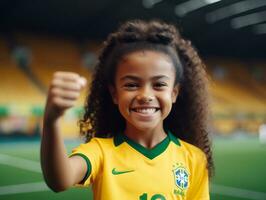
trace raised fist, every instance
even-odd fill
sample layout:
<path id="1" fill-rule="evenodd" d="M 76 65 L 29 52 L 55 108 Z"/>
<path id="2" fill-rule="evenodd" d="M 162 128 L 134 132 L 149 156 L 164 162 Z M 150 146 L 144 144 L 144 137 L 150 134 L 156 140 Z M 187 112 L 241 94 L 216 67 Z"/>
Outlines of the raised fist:
<path id="1" fill-rule="evenodd" d="M 64 114 L 64 111 L 74 106 L 76 102 L 76 101 L 80 95 L 81 91 L 86 85 L 87 82 L 85 78 L 80 76 L 79 74 L 72 72 L 63 72 L 59 71 L 54 73 L 48 93 L 47 101 L 46 106 L 45 113 L 46 117 L 55 119 L 59 117 Z"/>

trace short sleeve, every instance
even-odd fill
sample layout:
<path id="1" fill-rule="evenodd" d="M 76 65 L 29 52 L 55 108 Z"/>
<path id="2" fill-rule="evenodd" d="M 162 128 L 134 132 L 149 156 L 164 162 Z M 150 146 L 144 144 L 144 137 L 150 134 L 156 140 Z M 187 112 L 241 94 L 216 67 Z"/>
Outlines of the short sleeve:
<path id="1" fill-rule="evenodd" d="M 210 199 L 209 188 L 209 182 L 207 166 L 207 162 L 205 154 L 201 152 L 198 156 L 197 154 L 197 161 L 194 165 L 192 174 L 191 179 L 191 184 L 190 189 L 187 194 L 187 199 L 192 200 L 208 200 Z"/>
<path id="2" fill-rule="evenodd" d="M 72 152 L 69 157 L 74 156 L 80 156 L 86 161 L 87 165 L 87 172 L 84 178 L 79 185 L 87 186 L 94 182 L 95 179 L 99 172 L 102 165 L 102 151 L 99 143 L 96 138 L 95 140 L 94 137 L 91 141 L 85 144 L 81 144 L 81 145 L 73 149 Z"/>

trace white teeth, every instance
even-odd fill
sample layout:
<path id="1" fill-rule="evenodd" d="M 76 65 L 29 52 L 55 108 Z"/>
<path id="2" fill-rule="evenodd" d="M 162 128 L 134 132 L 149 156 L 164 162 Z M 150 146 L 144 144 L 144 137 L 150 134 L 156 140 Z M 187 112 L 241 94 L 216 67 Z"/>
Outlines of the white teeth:
<path id="1" fill-rule="evenodd" d="M 135 112 L 146 114 L 151 114 L 156 112 L 156 109 L 154 108 L 138 108 L 133 110 L 137 111 Z"/>

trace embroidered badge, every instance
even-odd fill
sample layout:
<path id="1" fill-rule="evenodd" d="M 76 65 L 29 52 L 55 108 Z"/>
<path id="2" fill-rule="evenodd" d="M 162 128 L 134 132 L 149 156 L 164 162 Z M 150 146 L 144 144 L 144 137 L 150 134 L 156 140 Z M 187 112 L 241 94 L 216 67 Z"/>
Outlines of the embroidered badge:
<path id="1" fill-rule="evenodd" d="M 189 185 L 189 173 L 186 168 L 182 164 L 178 163 L 175 166 L 174 164 L 174 169 L 173 169 L 175 185 L 180 189 L 182 190 L 182 191 L 187 189 Z"/>

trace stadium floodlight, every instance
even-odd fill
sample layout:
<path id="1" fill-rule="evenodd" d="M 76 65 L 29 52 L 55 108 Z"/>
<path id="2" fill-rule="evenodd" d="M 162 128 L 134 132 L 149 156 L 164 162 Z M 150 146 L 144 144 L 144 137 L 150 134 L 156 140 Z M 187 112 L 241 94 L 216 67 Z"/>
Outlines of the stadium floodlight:
<path id="1" fill-rule="evenodd" d="M 144 0 L 142 1 L 143 7 L 150 9 L 151 8 L 156 4 L 162 1 L 163 0 Z"/>
<path id="2" fill-rule="evenodd" d="M 264 0 L 245 0 L 247 1 L 243 1 L 232 4 L 228 6 L 223 7 L 211 12 L 207 13 L 205 17 L 207 22 L 210 23 L 214 23 L 221 20 L 231 17 L 235 15 L 259 8 L 263 6 L 266 6 L 266 1 Z"/>
<path id="3" fill-rule="evenodd" d="M 212 4 L 220 1 L 221 0 L 206 0 L 204 1 L 208 4 Z"/>
<path id="4" fill-rule="evenodd" d="M 175 14 L 180 17 L 183 17 L 188 14 L 188 13 L 196 10 L 211 4 L 212 4 L 216 3 L 222 0 L 190 0 L 186 2 L 180 4 L 175 7 Z"/>
<path id="5" fill-rule="evenodd" d="M 266 21 L 266 11 L 260 11 L 262 12 L 258 12 L 247 15 L 234 18 L 231 21 L 231 26 L 232 28 L 237 29 L 248 26 L 260 23 Z"/>
<path id="6" fill-rule="evenodd" d="M 252 28 L 254 34 L 259 34 L 257 35 L 262 34 L 266 34 L 266 23 L 264 23 L 262 24 L 254 25 Z"/>

